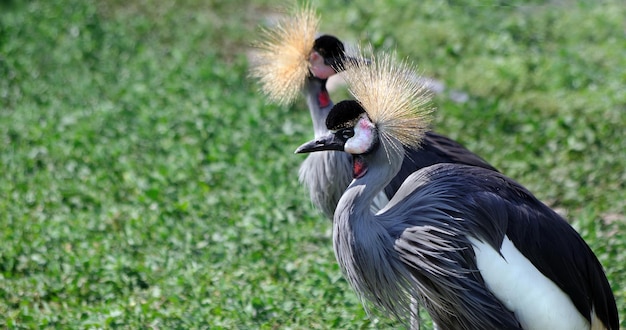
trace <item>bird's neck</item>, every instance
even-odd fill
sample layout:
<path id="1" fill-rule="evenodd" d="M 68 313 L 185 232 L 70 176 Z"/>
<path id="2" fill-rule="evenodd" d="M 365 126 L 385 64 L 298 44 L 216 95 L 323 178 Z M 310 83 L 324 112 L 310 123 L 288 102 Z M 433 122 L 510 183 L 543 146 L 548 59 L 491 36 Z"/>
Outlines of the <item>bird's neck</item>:
<path id="1" fill-rule="evenodd" d="M 352 181 L 344 193 L 338 204 L 335 217 L 337 221 L 362 222 L 366 219 L 373 217 L 371 210 L 371 206 L 374 200 L 392 180 L 400 169 L 404 156 L 402 146 L 396 142 L 392 142 L 398 144 L 394 147 L 390 147 L 384 148 L 382 145 L 370 154 L 359 156 L 364 158 L 360 160 L 367 164 L 367 172 L 362 176 Z"/>
<path id="2" fill-rule="evenodd" d="M 404 155 L 396 151 L 389 151 L 391 157 L 387 157 L 386 151 L 379 147 L 379 155 L 368 155 L 369 166 L 366 173 L 352 182 L 342 196 L 335 212 L 333 234 L 333 244 L 337 260 L 344 274 L 351 285 L 362 298 L 372 301 L 376 301 L 387 310 L 399 310 L 403 308 L 398 306 L 409 306 L 408 296 L 404 293 L 410 288 L 406 287 L 409 276 L 399 260 L 394 257 L 393 244 L 395 238 L 390 235 L 385 223 L 374 215 L 370 209 L 374 198 L 391 180 L 399 170 Z"/>
<path id="3" fill-rule="evenodd" d="M 326 88 L 326 80 L 322 80 L 314 77 L 308 77 L 305 85 L 304 92 L 312 120 L 314 132 L 316 138 L 326 135 L 328 131 L 325 123 L 327 115 L 334 105 L 330 97 Z"/>

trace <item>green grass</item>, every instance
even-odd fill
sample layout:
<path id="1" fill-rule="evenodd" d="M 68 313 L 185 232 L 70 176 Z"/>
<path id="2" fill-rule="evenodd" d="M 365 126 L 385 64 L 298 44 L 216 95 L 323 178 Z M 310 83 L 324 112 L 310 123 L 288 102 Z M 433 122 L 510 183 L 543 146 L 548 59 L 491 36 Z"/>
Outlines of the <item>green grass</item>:
<path id="1" fill-rule="evenodd" d="M 246 51 L 264 17 L 273 14 L 279 2 L 215 1 L 118 1 L 1 1 L 0 5 L 0 162 L 3 174 L 0 187 L 0 327 L 12 329 L 59 328 L 160 328 L 264 329 L 389 328 L 395 325 L 384 317 L 369 319 L 338 269 L 332 252 L 331 225 L 314 210 L 297 180 L 297 168 L 303 158 L 292 151 L 311 136 L 310 122 L 302 101 L 288 108 L 267 104 L 254 81 L 248 81 Z M 445 93 L 437 97 L 436 129 L 458 140 L 533 191 L 541 199 L 565 213 L 599 257 L 606 270 L 618 301 L 622 325 L 626 324 L 626 90 L 624 27 L 625 8 L 620 0 L 540 2 L 415 1 L 347 2 L 320 0 L 314 3 L 322 17 L 322 32 L 331 32 L 350 42 L 371 42 L 377 49 L 394 50 L 417 63 L 424 74 L 444 81 L 449 89 L 468 94 L 468 101 L 457 104 Z"/>

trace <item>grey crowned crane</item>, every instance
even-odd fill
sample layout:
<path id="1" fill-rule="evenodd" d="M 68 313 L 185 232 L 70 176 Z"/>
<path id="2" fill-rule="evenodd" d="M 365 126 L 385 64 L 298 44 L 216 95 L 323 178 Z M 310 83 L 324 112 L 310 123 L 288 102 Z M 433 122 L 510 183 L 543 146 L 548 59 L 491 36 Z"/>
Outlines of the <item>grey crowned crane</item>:
<path id="1" fill-rule="evenodd" d="M 319 24 L 319 19 L 311 7 L 305 7 L 278 22 L 273 28 L 265 30 L 263 42 L 257 44 L 259 51 L 253 59 L 252 75 L 260 80 L 263 91 L 272 101 L 283 104 L 291 103 L 301 91 L 304 95 L 312 118 L 314 137 L 321 137 L 328 133 L 325 123 L 327 115 L 334 105 L 326 88 L 327 79 L 336 73 L 336 69 L 340 69 L 346 59 L 343 43 L 334 36 L 326 35 L 315 37 Z M 300 181 L 308 187 L 311 200 L 318 210 L 331 220 L 340 197 L 352 179 L 352 159 L 347 153 L 329 151 L 310 154 L 301 165 L 299 173 Z M 438 163 L 461 163 L 496 170 L 493 166 L 455 141 L 429 130 L 425 135 L 419 148 L 407 149 L 409 156 L 405 158 L 400 171 L 381 193 L 373 205 L 373 209 L 377 210 L 388 202 L 408 175 L 418 169 Z"/>
<path id="2" fill-rule="evenodd" d="M 408 176 L 391 200 L 377 213 L 372 213 L 371 206 L 376 197 L 400 171 L 408 148 L 418 148 L 428 126 L 430 110 L 424 86 L 409 77 L 409 65 L 393 61 L 390 56 L 380 55 L 366 65 L 363 61 L 347 64 L 345 77 L 354 100 L 340 102 L 329 112 L 326 122 L 329 133 L 300 146 L 295 152 L 304 153 L 333 150 L 343 151 L 352 155 L 354 179 L 340 198 L 333 220 L 333 242 L 336 258 L 347 280 L 362 299 L 406 323 L 411 316 L 410 300 L 415 298 L 424 306 L 439 329 L 618 329 L 619 321 L 614 297 L 599 261 L 578 233 L 558 214 L 534 197 L 532 193 L 513 180 L 497 172 L 474 166 L 446 163 L 435 164 L 417 171 Z"/>

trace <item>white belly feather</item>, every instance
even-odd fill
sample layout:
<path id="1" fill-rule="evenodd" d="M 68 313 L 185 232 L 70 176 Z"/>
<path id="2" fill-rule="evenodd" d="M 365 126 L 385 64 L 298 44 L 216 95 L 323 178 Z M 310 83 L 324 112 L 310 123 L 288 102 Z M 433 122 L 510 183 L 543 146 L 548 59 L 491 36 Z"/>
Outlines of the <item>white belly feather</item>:
<path id="1" fill-rule="evenodd" d="M 556 285 L 533 266 L 531 262 L 515 248 L 514 244 L 505 236 L 500 251 L 502 256 L 489 245 L 474 238 L 469 238 L 473 245 L 477 261 L 477 266 L 490 291 L 509 309 L 514 312 L 524 329 L 566 329 L 570 330 L 579 329 L 589 329 L 589 323 L 578 311 L 569 297 Z"/>

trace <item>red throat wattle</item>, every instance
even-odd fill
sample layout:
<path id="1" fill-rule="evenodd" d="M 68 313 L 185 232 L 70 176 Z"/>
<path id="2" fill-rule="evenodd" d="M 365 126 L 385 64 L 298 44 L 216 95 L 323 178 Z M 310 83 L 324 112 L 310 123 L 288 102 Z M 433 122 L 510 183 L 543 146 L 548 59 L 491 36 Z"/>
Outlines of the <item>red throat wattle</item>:
<path id="1" fill-rule="evenodd" d="M 324 108 L 329 106 L 330 102 L 330 98 L 329 94 L 327 90 L 323 90 L 319 92 L 318 97 L 318 101 L 319 107 Z"/>
<path id="2" fill-rule="evenodd" d="M 353 178 L 356 179 L 361 178 L 367 171 L 367 165 L 361 157 L 353 157 Z"/>

